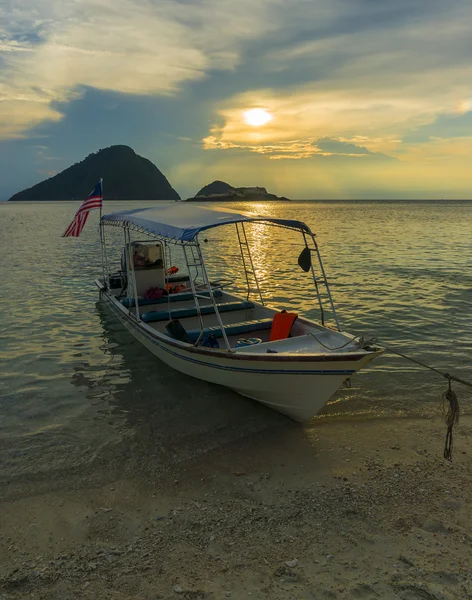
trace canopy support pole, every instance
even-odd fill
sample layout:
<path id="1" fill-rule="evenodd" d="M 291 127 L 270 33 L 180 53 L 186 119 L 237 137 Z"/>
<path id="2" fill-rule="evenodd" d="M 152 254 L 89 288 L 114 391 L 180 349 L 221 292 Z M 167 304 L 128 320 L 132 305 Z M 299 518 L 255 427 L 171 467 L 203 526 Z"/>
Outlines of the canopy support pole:
<path id="1" fill-rule="evenodd" d="M 191 287 L 200 324 L 200 334 L 194 345 L 197 346 L 201 339 L 203 332 L 204 325 L 199 303 L 196 290 L 195 285 L 194 279 L 192 278 L 191 267 L 192 266 L 196 269 L 197 273 L 195 280 L 198 273 L 198 267 L 194 259 L 193 265 L 189 263 L 187 252 L 187 246 L 183 244 L 183 252 L 189 276 L 190 285 Z M 192 251 L 192 257 L 193 255 L 193 249 Z"/>
<path id="2" fill-rule="evenodd" d="M 129 265 L 129 258 L 127 236 L 127 231 L 126 227 L 123 227 L 124 241 L 124 253 L 122 257 L 122 262 L 124 258 L 124 266 L 122 263 L 122 268 L 126 269 L 126 280 L 123 285 L 122 294 L 125 286 L 126 286 L 126 296 L 129 302 L 129 306 L 128 311 L 129 313 L 131 310 L 131 297 L 129 292 L 129 288 L 131 281 L 131 273 Z"/>
<path id="3" fill-rule="evenodd" d="M 167 293 L 167 308 L 170 322 L 172 319 L 172 310 L 170 298 L 170 290 L 168 289 L 169 279 L 170 277 L 169 270 L 171 266 L 171 253 L 170 248 L 167 242 L 163 242 L 162 246 L 163 252 L 163 261 L 164 273 L 165 289 Z"/>
<path id="4" fill-rule="evenodd" d="M 255 287 L 261 303 L 264 307 L 264 302 L 260 288 L 258 278 L 255 270 L 249 245 L 247 238 L 245 227 L 242 221 L 241 224 L 242 236 L 239 227 L 239 223 L 235 224 L 241 255 L 246 280 L 247 290 L 247 299 L 248 301 L 251 294 L 251 287 L 249 279 L 250 274 L 254 279 Z M 245 248 L 247 253 L 247 258 L 245 255 Z"/>
<path id="5" fill-rule="evenodd" d="M 127 233 L 127 243 L 128 259 L 129 273 L 131 277 L 131 281 L 135 298 L 135 309 L 136 317 L 137 321 L 140 321 L 139 307 L 137 290 L 135 273 L 134 266 L 134 262 L 132 254 L 131 241 L 129 227 L 126 227 L 125 230 Z M 128 282 L 128 290 L 129 288 L 129 280 Z"/>
<path id="6" fill-rule="evenodd" d="M 326 274 L 321 257 L 317 243 L 315 237 L 313 233 L 311 233 L 311 237 L 315 248 L 322 274 L 324 282 L 327 292 L 332 312 L 333 316 L 335 320 L 338 331 L 342 331 L 341 330 L 339 322 L 334 304 L 331 293 Z"/>
<path id="7" fill-rule="evenodd" d="M 200 246 L 197 238 L 197 244 L 196 248 L 202 269 L 202 274 L 203 278 L 208 290 L 215 312 L 222 334 L 224 340 L 228 351 L 231 352 L 231 348 L 224 326 L 213 292 L 210 281 L 209 280 L 204 261 Z"/>
<path id="8" fill-rule="evenodd" d="M 109 272 L 110 274 L 109 268 L 106 249 L 106 242 L 104 225 L 100 221 L 99 225 L 100 239 L 101 251 L 102 265 L 103 283 L 105 290 L 109 289 Z"/>
<path id="9" fill-rule="evenodd" d="M 103 229 L 103 225 L 100 220 L 99 225 L 99 232 L 100 240 L 101 256 L 102 268 L 103 286 L 105 290 L 107 289 L 107 285 L 105 273 L 105 268 L 104 249 L 104 245 L 103 238 L 104 234 Z"/>
<path id="10" fill-rule="evenodd" d="M 321 324 L 324 325 L 325 323 L 324 311 L 323 304 L 317 280 L 312 261 L 310 259 L 310 267 L 313 280 L 319 304 L 320 310 Z M 303 240 L 304 238 L 305 247 L 309 250 L 308 244 L 305 232 L 302 230 Z"/>

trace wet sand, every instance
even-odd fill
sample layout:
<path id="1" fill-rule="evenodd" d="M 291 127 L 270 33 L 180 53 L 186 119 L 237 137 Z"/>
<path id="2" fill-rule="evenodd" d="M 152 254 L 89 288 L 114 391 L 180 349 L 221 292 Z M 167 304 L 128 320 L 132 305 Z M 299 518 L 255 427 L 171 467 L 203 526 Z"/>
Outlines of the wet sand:
<path id="1" fill-rule="evenodd" d="M 2 600 L 22 598 L 49 599 L 213 599 L 228 598 L 338 600 L 349 598 L 420 600 L 446 600 L 472 598 L 472 417 L 463 417 L 455 436 L 455 451 L 452 464 L 442 458 L 444 427 L 438 419 L 333 419 L 327 418 L 315 420 L 307 429 L 277 418 L 272 427 L 172 462 L 168 469 L 158 468 L 153 456 L 136 439 L 123 451 L 80 473 L 6 482 L 2 487 L 0 531 L 0 588 Z M 178 455 L 179 447 L 166 449 Z"/>

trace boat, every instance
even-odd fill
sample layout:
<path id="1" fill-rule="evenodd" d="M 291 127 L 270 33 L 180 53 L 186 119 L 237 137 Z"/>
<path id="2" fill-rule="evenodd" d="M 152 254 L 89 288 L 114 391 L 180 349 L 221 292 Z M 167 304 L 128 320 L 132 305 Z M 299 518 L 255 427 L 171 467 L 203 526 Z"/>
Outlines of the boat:
<path id="1" fill-rule="evenodd" d="M 343 383 L 383 352 L 382 348 L 365 342 L 362 338 L 341 330 L 315 234 L 303 221 L 265 216 L 218 207 L 183 203 L 114 212 L 100 218 L 100 236 L 102 259 L 102 276 L 95 280 L 102 301 L 143 345 L 169 366 L 189 376 L 226 387 L 299 421 L 306 421 L 318 414 Z M 300 253 L 295 261 L 315 290 L 313 294 L 321 319 L 316 321 L 267 303 L 270 292 L 261 289 L 251 247 L 249 229 L 254 226 L 278 228 L 300 234 Z M 202 249 L 208 230 L 221 227 L 221 235 L 234 234 L 246 288 L 244 297 L 233 292 L 229 280 L 213 278 Z M 108 259 L 110 250 L 106 235 L 110 228 L 120 228 L 124 235 L 120 271 L 110 271 Z M 172 264 L 178 254 L 183 264 Z"/>

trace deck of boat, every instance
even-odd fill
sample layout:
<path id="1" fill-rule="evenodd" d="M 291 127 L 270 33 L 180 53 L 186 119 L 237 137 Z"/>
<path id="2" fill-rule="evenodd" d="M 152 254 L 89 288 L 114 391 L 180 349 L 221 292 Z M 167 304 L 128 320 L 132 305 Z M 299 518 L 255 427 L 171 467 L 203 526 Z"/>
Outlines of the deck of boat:
<path id="1" fill-rule="evenodd" d="M 237 348 L 240 352 L 267 353 L 272 319 L 277 310 L 254 302 L 249 302 L 237 296 L 221 290 L 215 299 L 218 306 L 231 348 L 236 348 L 238 341 L 242 338 L 256 338 L 260 340 L 259 344 Z M 299 317 L 294 323 L 290 338 L 270 343 L 270 347 L 273 351 L 294 354 L 303 354 L 324 353 L 336 350 L 348 342 L 345 351 L 359 350 L 357 344 L 349 344 L 350 336 Z M 151 303 L 147 301 L 138 304 L 141 317 L 147 325 L 161 334 L 170 337 L 166 327 L 170 320 L 178 319 L 185 331 L 195 335 L 200 332 L 201 326 L 200 320 L 196 311 L 194 298 L 189 294 L 183 293 Z M 217 316 L 210 298 L 200 298 L 199 303 L 203 313 L 208 310 L 208 314 L 202 314 L 203 328 L 206 333 L 216 331 L 220 348 L 224 348 L 225 344 L 222 338 Z M 182 296 L 186 299 L 178 299 Z M 119 296 L 117 291 L 114 295 Z"/>

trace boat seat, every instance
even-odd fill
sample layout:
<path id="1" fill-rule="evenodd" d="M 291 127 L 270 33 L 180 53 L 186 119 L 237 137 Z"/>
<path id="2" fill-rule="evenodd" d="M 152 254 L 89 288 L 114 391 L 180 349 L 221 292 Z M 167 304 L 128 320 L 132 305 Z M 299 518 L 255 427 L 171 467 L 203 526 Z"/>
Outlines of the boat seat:
<path id="1" fill-rule="evenodd" d="M 167 303 L 170 299 L 170 302 L 175 302 L 193 300 L 194 297 L 192 292 L 184 292 L 182 293 L 172 294 L 168 296 L 164 296 L 158 299 L 149 299 L 143 298 L 138 301 L 139 306 L 158 304 L 162 304 Z M 135 298 L 122 298 L 121 303 L 127 308 L 135 306 Z M 213 293 L 214 297 L 220 297 L 224 294 L 221 290 L 214 290 Z M 209 293 L 203 291 L 201 292 L 197 292 L 199 296 L 202 296 L 206 298 L 210 298 Z"/>
<path id="2" fill-rule="evenodd" d="M 254 303 L 249 301 L 240 301 L 236 302 L 230 302 L 218 304 L 218 310 L 220 313 L 241 310 L 249 310 L 254 308 Z M 169 311 L 165 310 L 160 311 L 152 311 L 141 314 L 141 319 L 147 323 L 169 320 Z M 173 320 L 178 319 L 198 316 L 197 306 L 183 308 L 173 310 L 170 315 Z M 200 306 L 200 313 L 203 315 L 215 313 L 215 309 L 213 305 Z"/>
<path id="3" fill-rule="evenodd" d="M 263 319 L 258 319 L 225 325 L 224 328 L 227 336 L 239 335 L 251 332 L 271 329 L 272 323 L 272 318 L 267 318 Z M 219 325 L 215 325 L 215 326 L 204 328 L 202 338 L 212 335 L 218 338 L 222 337 L 222 332 Z M 200 335 L 201 331 L 200 329 L 194 329 L 186 332 L 189 343 L 194 343 Z"/>

